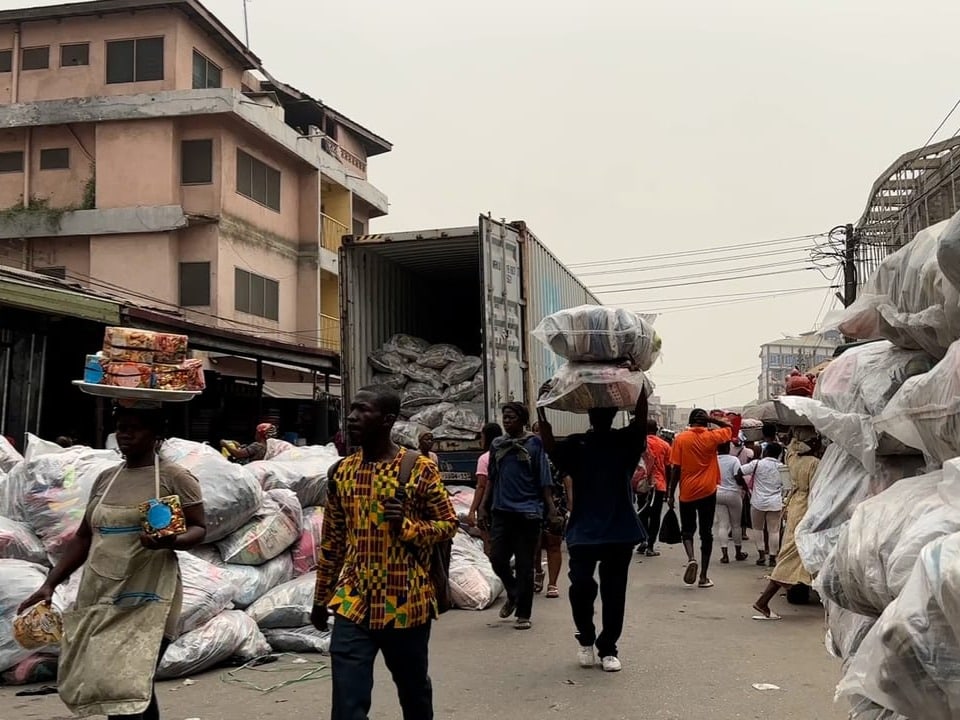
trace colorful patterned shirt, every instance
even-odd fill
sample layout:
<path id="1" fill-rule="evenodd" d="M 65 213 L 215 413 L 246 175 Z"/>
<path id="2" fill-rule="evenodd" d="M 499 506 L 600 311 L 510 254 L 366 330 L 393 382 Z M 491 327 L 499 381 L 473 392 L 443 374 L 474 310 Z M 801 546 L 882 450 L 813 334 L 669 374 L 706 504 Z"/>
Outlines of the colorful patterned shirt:
<path id="1" fill-rule="evenodd" d="M 365 623 L 372 629 L 417 627 L 437 616 L 436 600 L 428 571 L 431 545 L 452 538 L 458 529 L 457 517 L 436 465 L 422 456 L 415 462 L 406 491 L 404 519 L 398 530 L 384 519 L 383 501 L 397 495 L 401 460 L 406 451 L 402 449 L 393 461 L 380 463 L 364 462 L 361 450 L 343 459 L 329 487 L 318 562 L 315 603 L 332 608 L 336 614 L 356 623 Z"/>

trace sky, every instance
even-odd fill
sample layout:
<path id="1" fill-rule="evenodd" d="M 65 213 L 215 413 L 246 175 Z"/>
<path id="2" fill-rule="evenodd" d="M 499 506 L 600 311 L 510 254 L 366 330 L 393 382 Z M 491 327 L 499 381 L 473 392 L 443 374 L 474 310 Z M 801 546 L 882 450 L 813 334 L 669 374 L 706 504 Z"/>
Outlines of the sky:
<path id="1" fill-rule="evenodd" d="M 735 407 L 756 398 L 760 343 L 811 330 L 832 304 L 831 279 L 803 267 L 811 239 L 796 240 L 860 218 L 876 177 L 901 154 L 923 144 L 960 95 L 953 72 L 960 4 L 952 0 L 690 0 L 680 3 L 669 0 L 492 0 L 470 4 L 436 0 L 374 1 L 248 0 L 250 46 L 276 78 L 302 89 L 394 143 L 393 152 L 370 160 L 369 179 L 390 197 L 390 214 L 372 223 L 374 232 L 469 225 L 482 213 L 526 222 L 538 237 L 608 304 L 660 314 L 655 324 L 663 340 L 662 359 L 651 372 L 663 402 Z M 206 6 L 243 38 L 243 0 L 206 0 Z M 943 129 L 947 136 L 960 126 L 959 112 Z M 640 258 L 621 264 L 581 265 L 625 258 Z M 21 0 L 0 0 L 0 7 L 21 7 Z"/>

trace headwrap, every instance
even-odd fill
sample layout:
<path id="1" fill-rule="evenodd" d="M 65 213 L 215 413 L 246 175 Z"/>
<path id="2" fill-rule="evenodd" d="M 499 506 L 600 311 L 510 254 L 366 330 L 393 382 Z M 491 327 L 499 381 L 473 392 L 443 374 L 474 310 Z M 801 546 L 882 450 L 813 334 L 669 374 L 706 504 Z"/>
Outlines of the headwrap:
<path id="1" fill-rule="evenodd" d="M 276 426 L 270 423 L 262 423 L 257 425 L 256 430 L 257 437 L 262 436 L 268 439 L 276 438 L 278 435 L 278 430 Z"/>
<path id="2" fill-rule="evenodd" d="M 525 405 L 516 401 L 512 401 L 502 405 L 502 411 L 510 410 L 515 413 L 524 425 L 529 421 L 529 411 Z"/>

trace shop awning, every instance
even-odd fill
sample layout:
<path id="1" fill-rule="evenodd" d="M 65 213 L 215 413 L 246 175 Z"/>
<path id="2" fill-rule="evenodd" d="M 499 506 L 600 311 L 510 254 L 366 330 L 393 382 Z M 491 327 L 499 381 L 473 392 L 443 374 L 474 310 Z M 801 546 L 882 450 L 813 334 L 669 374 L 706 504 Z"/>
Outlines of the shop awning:
<path id="1" fill-rule="evenodd" d="M 27 310 L 61 316 L 72 317 L 108 324 L 117 325 L 120 320 L 121 305 L 120 301 L 75 288 L 64 281 L 48 277 L 35 273 L 7 268 L 3 268 L 0 272 L 0 304 Z"/>

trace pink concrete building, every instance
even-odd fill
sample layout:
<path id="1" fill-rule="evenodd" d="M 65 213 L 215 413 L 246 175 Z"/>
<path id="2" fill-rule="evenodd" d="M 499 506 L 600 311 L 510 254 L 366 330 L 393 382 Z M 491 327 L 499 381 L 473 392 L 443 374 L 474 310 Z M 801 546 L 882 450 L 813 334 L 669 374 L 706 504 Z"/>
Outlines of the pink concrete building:
<path id="1" fill-rule="evenodd" d="M 367 158 L 391 150 L 387 141 L 309 96 L 270 77 L 257 57 L 196 0 L 98 0 L 47 7 L 0 11 L 0 264 L 52 275 L 183 316 L 186 320 L 287 343 L 338 350 L 339 344 L 337 249 L 342 235 L 367 232 L 369 219 L 387 214 L 387 198 L 367 180 Z"/>

